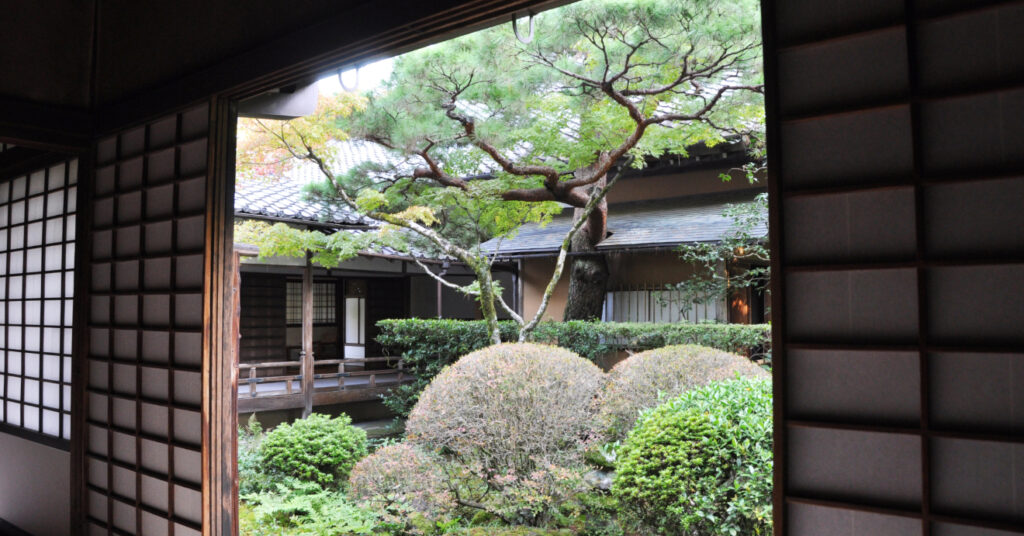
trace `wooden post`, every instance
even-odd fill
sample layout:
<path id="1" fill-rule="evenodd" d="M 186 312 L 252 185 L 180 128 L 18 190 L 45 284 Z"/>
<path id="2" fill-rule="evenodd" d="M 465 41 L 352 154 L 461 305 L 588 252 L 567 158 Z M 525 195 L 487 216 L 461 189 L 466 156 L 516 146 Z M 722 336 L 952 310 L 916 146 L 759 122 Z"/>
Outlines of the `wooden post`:
<path id="1" fill-rule="evenodd" d="M 313 391 L 314 387 L 313 346 L 313 288 L 311 255 L 307 252 L 306 265 L 303 272 L 302 287 L 302 348 L 301 359 L 302 389 L 304 406 L 303 417 L 308 417 L 312 412 Z"/>

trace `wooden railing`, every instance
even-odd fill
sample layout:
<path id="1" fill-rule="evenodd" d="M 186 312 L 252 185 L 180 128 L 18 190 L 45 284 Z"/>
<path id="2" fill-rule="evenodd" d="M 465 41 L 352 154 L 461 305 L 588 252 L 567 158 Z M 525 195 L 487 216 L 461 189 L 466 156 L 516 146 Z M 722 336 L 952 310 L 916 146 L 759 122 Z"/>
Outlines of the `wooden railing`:
<path id="1" fill-rule="evenodd" d="M 331 390 L 374 389 L 378 388 L 378 380 L 382 377 L 395 377 L 393 384 L 397 385 L 411 378 L 404 372 L 402 359 L 394 357 L 371 357 L 363 358 L 328 359 L 314 361 L 314 370 L 330 367 L 337 369 L 330 372 L 313 373 L 313 380 L 337 379 L 337 386 L 331 386 Z M 301 373 L 302 360 L 291 361 L 248 363 L 239 363 L 239 398 L 247 397 L 252 398 L 298 394 L 302 392 L 303 377 Z M 383 362 L 388 364 L 395 363 L 395 368 L 349 371 L 345 368 L 352 365 Z M 260 376 L 258 372 L 265 369 L 298 369 L 296 374 Z M 260 384 L 279 383 L 283 383 L 283 389 L 260 392 L 257 387 Z M 356 385 L 346 385 L 346 378 L 367 377 L 367 382 Z"/>

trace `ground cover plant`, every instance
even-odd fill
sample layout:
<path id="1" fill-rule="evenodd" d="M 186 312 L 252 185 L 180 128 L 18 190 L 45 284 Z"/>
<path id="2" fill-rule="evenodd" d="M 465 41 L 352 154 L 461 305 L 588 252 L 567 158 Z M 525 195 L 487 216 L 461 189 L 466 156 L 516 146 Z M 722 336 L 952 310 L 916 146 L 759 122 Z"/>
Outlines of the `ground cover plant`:
<path id="1" fill-rule="evenodd" d="M 767 534 L 771 527 L 771 389 L 760 368 L 744 358 L 701 347 L 671 347 L 650 353 L 621 369 L 674 377 L 674 385 L 700 386 L 668 399 L 649 393 L 640 376 L 606 373 L 574 352 L 552 345 L 509 343 L 473 351 L 442 370 L 424 392 L 410 416 L 404 439 L 391 442 L 369 454 L 346 416 L 333 419 L 318 415 L 266 432 L 253 421 L 240 431 L 241 534 L 322 535 L 372 534 L 397 536 L 458 534 L 614 536 L 660 534 L 688 536 Z M 593 448 L 605 415 L 618 412 L 625 403 L 644 413 L 607 462 L 597 467 L 586 460 L 587 447 Z M 311 461 L 305 438 L 347 453 Z M 285 462 L 278 461 L 288 440 L 294 450 Z M 614 397 L 606 394 L 610 377 L 617 385 Z M 661 356 L 666 366 L 660 370 L 653 356 Z M 690 360 L 689 366 L 678 366 L 672 359 Z M 345 439 L 332 442 L 322 439 L 330 435 Z M 631 389 L 638 399 L 621 396 Z M 742 379 L 737 371 L 756 377 Z"/>
<path id="2" fill-rule="evenodd" d="M 371 534 L 378 524 L 378 514 L 370 509 L 360 507 L 349 499 L 342 486 L 354 464 L 367 453 L 365 432 L 352 426 L 350 417 L 343 414 L 333 418 L 315 413 L 306 418 L 280 425 L 266 433 L 254 417 L 239 432 L 239 459 L 240 533 L 249 536 L 286 535 L 331 536 L 345 534 Z"/>

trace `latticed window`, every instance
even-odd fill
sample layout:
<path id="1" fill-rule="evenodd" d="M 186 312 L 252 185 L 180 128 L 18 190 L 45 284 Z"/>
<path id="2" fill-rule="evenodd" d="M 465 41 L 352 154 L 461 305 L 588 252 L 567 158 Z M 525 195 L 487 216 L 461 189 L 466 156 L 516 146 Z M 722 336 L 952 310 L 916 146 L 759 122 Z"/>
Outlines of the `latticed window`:
<path id="1" fill-rule="evenodd" d="M 602 311 L 602 320 L 610 322 L 630 322 L 663 323 L 689 322 L 694 323 L 710 321 L 722 322 L 726 321 L 727 312 L 723 299 L 711 297 L 694 302 L 687 299 L 682 292 L 663 288 L 643 287 L 623 288 L 607 292 Z"/>
<path id="2" fill-rule="evenodd" d="M 73 160 L 0 183 L 0 421 L 4 426 L 69 440 L 70 432 L 73 281 L 74 277 L 77 161 Z"/>
<path id="3" fill-rule="evenodd" d="M 313 285 L 313 324 L 335 324 L 337 319 L 336 312 L 336 286 L 334 281 L 315 281 Z M 288 280 L 286 294 L 286 316 L 288 325 L 297 325 L 302 323 L 302 282 L 297 280 Z"/>

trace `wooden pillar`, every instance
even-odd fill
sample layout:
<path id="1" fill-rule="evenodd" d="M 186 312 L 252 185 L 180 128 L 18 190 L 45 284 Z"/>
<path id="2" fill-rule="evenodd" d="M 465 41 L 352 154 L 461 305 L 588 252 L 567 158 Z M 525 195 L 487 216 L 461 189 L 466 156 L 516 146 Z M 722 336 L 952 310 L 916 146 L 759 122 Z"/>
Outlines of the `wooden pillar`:
<path id="1" fill-rule="evenodd" d="M 311 256 L 307 253 L 306 265 L 304 269 L 302 283 L 302 348 L 301 357 L 302 389 L 304 405 L 303 417 L 308 417 L 312 412 L 313 391 L 314 387 L 313 346 L 313 289 Z"/>
<path id="2" fill-rule="evenodd" d="M 443 315 L 442 304 L 442 293 L 443 291 L 441 282 L 437 280 L 436 285 L 436 315 L 438 319 L 441 319 Z"/>

